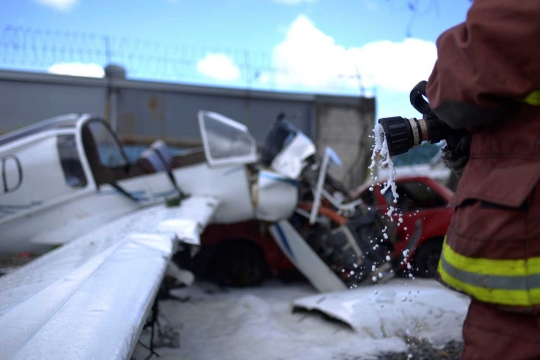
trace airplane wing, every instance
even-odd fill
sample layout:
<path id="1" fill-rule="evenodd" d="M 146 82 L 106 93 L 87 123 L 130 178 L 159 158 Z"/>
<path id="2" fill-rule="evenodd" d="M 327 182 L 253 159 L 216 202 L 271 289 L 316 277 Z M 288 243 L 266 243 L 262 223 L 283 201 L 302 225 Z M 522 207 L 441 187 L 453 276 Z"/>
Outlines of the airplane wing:
<path id="1" fill-rule="evenodd" d="M 144 209 L 124 217 L 43 256 L 0 279 L 0 359 L 128 359 L 131 355 L 161 283 L 168 262 L 174 252 L 178 240 L 191 244 L 199 244 L 199 237 L 220 202 L 213 197 L 193 196 L 183 201 L 179 207 L 169 208 L 161 206 Z"/>

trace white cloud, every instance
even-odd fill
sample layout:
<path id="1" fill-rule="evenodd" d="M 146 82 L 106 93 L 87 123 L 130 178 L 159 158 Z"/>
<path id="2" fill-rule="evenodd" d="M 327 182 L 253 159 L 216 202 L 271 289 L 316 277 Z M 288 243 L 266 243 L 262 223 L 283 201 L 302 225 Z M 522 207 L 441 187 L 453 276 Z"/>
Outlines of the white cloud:
<path id="1" fill-rule="evenodd" d="M 230 81 L 238 79 L 240 75 L 240 71 L 231 58 L 223 54 L 208 54 L 205 58 L 199 61 L 197 65 L 197 70 L 201 73 L 215 79 L 225 81 Z"/>
<path id="2" fill-rule="evenodd" d="M 98 65 L 93 63 L 89 64 L 77 63 L 58 63 L 50 66 L 47 70 L 50 73 L 64 75 L 92 77 L 102 78 L 105 74 L 103 68 Z"/>
<path id="3" fill-rule="evenodd" d="M 71 9 L 78 1 L 79 0 L 34 0 L 44 5 L 52 7 L 57 10 L 62 11 L 67 11 Z"/>
<path id="4" fill-rule="evenodd" d="M 355 64 L 360 70 L 362 76 L 367 85 L 373 85 L 394 91 L 409 92 L 419 81 L 428 79 L 437 58 L 437 54 L 436 45 L 432 42 L 409 38 L 401 42 L 380 41 L 367 44 L 360 48 L 353 48 L 349 49 L 349 53 Z"/>
<path id="5" fill-rule="evenodd" d="M 307 3 L 315 2 L 317 0 L 274 0 L 275 2 L 282 3 L 290 5 L 296 5 L 304 2 Z"/>
<path id="6" fill-rule="evenodd" d="M 434 43 L 417 39 L 407 39 L 401 42 L 381 41 L 369 43 L 361 47 L 346 48 L 335 43 L 334 39 L 315 27 L 313 23 L 306 17 L 302 15 L 297 18 L 290 27 L 284 40 L 274 48 L 273 60 L 274 66 L 280 70 L 276 79 L 277 85 L 292 86 L 300 86 L 324 90 L 329 90 L 337 86 L 358 89 L 360 84 L 356 76 L 360 75 L 364 88 L 379 87 L 392 91 L 409 92 L 412 87 L 421 80 L 427 80 L 436 59 L 436 47 Z"/>

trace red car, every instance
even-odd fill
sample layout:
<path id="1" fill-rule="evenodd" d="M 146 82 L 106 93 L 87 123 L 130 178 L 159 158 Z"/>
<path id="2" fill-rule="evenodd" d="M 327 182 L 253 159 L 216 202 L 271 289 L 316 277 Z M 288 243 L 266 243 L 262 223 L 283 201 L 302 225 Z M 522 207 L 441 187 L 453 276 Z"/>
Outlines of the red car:
<path id="1" fill-rule="evenodd" d="M 453 209 L 447 206 L 453 194 L 451 190 L 430 178 L 424 177 L 407 177 L 396 180 L 398 198 L 396 204 L 391 191 L 387 191 L 384 195 L 380 193 L 381 187 L 376 184 L 369 184 L 361 186 L 354 192 L 354 196 L 363 200 L 368 206 L 372 206 L 384 213 L 388 211 L 389 206 L 398 207 L 392 216 L 398 225 L 397 230 L 397 237 L 395 245 L 395 253 L 403 251 L 406 247 L 407 242 L 414 232 L 416 220 L 420 218 L 422 222 L 422 235 L 415 250 L 409 257 L 416 274 L 421 277 L 433 277 L 436 272 L 444 238 L 451 220 Z M 373 191 L 368 190 L 373 185 Z"/>
<path id="2" fill-rule="evenodd" d="M 268 224 L 254 220 L 235 224 L 208 226 L 201 239 L 202 249 L 195 259 L 193 270 L 199 275 L 203 274 L 217 277 L 220 282 L 229 285 L 244 286 L 257 284 L 270 275 L 298 276 L 294 266 L 280 250 L 267 229 Z M 397 239 L 395 243 L 395 254 L 406 248 L 407 241 L 414 231 L 416 219 L 422 218 L 422 235 L 412 257 L 412 265 L 419 277 L 433 277 L 436 271 L 444 236 L 449 225 L 453 210 L 446 207 L 453 194 L 451 190 L 429 178 L 423 177 L 399 178 L 396 182 L 399 196 L 397 206 L 402 213 L 402 223 L 399 223 L 399 217 L 396 213 L 393 218 L 400 224 L 397 230 Z M 355 197 L 363 199 L 366 204 L 380 210 L 385 213 L 389 205 L 395 206 L 390 190 L 384 195 L 380 194 L 380 188 L 375 184 L 373 191 L 368 190 L 373 184 L 368 184 L 358 188 L 354 193 Z"/>
<path id="3" fill-rule="evenodd" d="M 268 223 L 254 220 L 244 222 L 224 225 L 220 224 L 208 225 L 201 237 L 201 250 L 194 259 L 194 270 L 196 274 L 215 277 L 222 284 L 238 286 L 256 285 L 266 278 L 277 275 L 296 278 L 301 276 L 294 266 L 280 250 L 268 230 Z"/>

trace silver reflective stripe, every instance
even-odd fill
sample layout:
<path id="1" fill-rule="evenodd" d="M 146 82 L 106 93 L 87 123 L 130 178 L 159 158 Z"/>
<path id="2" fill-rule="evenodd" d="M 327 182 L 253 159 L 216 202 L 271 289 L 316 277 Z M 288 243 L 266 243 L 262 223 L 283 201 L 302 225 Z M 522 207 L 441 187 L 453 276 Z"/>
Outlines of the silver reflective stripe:
<path id="1" fill-rule="evenodd" d="M 493 275 L 479 274 L 459 269 L 453 266 L 445 260 L 444 255 L 441 258 L 441 266 L 446 273 L 457 280 L 463 283 L 478 287 L 490 289 L 513 290 L 520 290 L 527 291 L 536 288 L 540 288 L 540 274 L 533 274 L 526 276 L 509 276 Z"/>

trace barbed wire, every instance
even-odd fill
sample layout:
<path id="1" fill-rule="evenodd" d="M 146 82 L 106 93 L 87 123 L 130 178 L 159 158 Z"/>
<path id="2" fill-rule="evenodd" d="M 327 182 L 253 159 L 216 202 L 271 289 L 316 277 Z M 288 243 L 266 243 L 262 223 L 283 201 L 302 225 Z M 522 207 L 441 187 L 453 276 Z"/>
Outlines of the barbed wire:
<path id="1" fill-rule="evenodd" d="M 265 88 L 276 89 L 283 86 L 281 80 L 294 78 L 296 72 L 286 67 L 276 66 L 272 53 L 231 47 L 212 47 L 171 44 L 150 40 L 111 36 L 103 34 L 53 30 L 9 25 L 4 27 L 0 35 L 0 67 L 19 68 L 43 71 L 56 64 L 70 63 L 96 64 L 102 67 L 112 63 L 124 66 L 130 77 L 188 83 L 215 84 L 216 80 L 197 70 L 200 61 L 210 54 L 219 54 L 229 58 L 239 72 L 234 79 L 217 81 L 221 83 L 250 88 Z M 324 83 L 326 90 L 345 90 L 363 93 L 364 89 L 358 70 L 348 72 L 338 73 Z"/>

